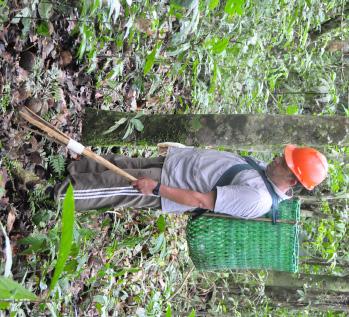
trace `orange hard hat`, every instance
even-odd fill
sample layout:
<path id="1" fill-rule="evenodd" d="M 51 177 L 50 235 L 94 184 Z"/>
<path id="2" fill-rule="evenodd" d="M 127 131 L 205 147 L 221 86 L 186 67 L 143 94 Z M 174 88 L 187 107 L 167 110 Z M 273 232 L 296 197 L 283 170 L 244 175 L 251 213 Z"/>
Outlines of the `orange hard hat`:
<path id="1" fill-rule="evenodd" d="M 328 170 L 328 166 L 326 158 L 324 155 L 315 149 L 308 147 L 299 147 L 290 144 L 285 146 L 284 153 L 285 159 L 288 166 L 300 182 L 306 189 L 311 190 L 325 179 L 327 175 Z"/>

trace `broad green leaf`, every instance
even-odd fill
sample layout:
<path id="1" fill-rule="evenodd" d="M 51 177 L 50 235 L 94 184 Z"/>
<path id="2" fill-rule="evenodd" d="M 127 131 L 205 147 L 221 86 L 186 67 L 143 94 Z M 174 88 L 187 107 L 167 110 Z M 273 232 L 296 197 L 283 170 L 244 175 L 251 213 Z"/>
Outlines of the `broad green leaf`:
<path id="1" fill-rule="evenodd" d="M 243 5 L 244 5 L 246 0 L 227 0 L 226 5 L 224 10 L 227 14 L 232 15 L 237 14 L 242 15 L 243 11 Z"/>
<path id="2" fill-rule="evenodd" d="M 210 11 L 214 10 L 219 4 L 220 2 L 220 0 L 210 0 L 209 4 L 208 6 Z"/>
<path id="3" fill-rule="evenodd" d="M 189 317 L 195 317 L 196 315 L 194 308 L 188 316 Z"/>
<path id="4" fill-rule="evenodd" d="M 28 300 L 36 300 L 37 296 L 15 281 L 9 278 L 4 277 L 0 277 L 0 299 L 4 299 L 21 300 L 25 299 Z"/>
<path id="5" fill-rule="evenodd" d="M 164 232 L 166 227 L 166 223 L 165 219 L 163 215 L 160 215 L 158 219 L 157 220 L 157 226 L 160 232 Z"/>
<path id="6" fill-rule="evenodd" d="M 11 304 L 10 302 L 1 302 L 0 300 L 0 311 L 3 310 L 8 309 Z"/>
<path id="7" fill-rule="evenodd" d="M 144 127 L 143 123 L 138 119 L 134 118 L 132 119 L 131 120 L 131 121 L 133 124 L 136 130 L 140 132 L 143 131 Z"/>
<path id="8" fill-rule="evenodd" d="M 49 19 L 51 17 L 53 9 L 53 4 L 45 0 L 43 1 L 41 1 L 38 6 L 38 11 L 41 18 L 45 19 Z"/>
<path id="9" fill-rule="evenodd" d="M 115 123 L 114 125 L 104 132 L 101 134 L 105 135 L 110 133 L 116 130 L 117 129 L 127 121 L 127 118 L 122 118 L 116 122 Z"/>
<path id="10" fill-rule="evenodd" d="M 145 75 L 150 71 L 154 64 L 156 55 L 160 47 L 160 44 L 157 44 L 149 55 L 147 56 L 144 68 L 143 74 Z"/>
<path id="11" fill-rule="evenodd" d="M 287 105 L 286 113 L 289 115 L 294 115 L 299 113 L 299 109 L 297 105 L 289 105 L 288 107 Z"/>
<path id="12" fill-rule="evenodd" d="M 164 233 L 160 233 L 156 241 L 156 243 L 154 247 L 150 249 L 150 253 L 153 254 L 154 254 L 160 251 L 162 247 L 165 242 L 165 238 Z"/>
<path id="13" fill-rule="evenodd" d="M 142 112 L 138 112 L 134 118 L 134 119 L 138 119 L 142 117 L 143 115 L 144 117 L 144 113 Z"/>
<path id="14" fill-rule="evenodd" d="M 172 313 L 171 306 L 168 304 L 166 311 L 166 317 L 172 317 Z"/>
<path id="15" fill-rule="evenodd" d="M 212 48 L 212 52 L 218 54 L 222 53 L 226 48 L 228 46 L 230 38 L 224 38 L 223 39 L 219 39 L 213 46 Z"/>
<path id="16" fill-rule="evenodd" d="M 92 6 L 90 6 L 90 14 L 93 15 L 97 12 L 95 11 L 101 7 L 101 0 L 95 0 L 92 2 Z"/>
<path id="17" fill-rule="evenodd" d="M 60 247 L 53 277 L 51 282 L 50 289 L 53 290 L 63 270 L 71 249 L 73 238 L 74 215 L 75 209 L 74 197 L 73 188 L 71 184 L 69 184 L 65 197 L 63 204 L 62 217 L 62 230 L 60 243 Z"/>
<path id="18" fill-rule="evenodd" d="M 124 140 L 129 136 L 131 135 L 134 129 L 134 126 L 132 124 L 128 124 L 127 127 L 126 131 L 122 139 Z"/>

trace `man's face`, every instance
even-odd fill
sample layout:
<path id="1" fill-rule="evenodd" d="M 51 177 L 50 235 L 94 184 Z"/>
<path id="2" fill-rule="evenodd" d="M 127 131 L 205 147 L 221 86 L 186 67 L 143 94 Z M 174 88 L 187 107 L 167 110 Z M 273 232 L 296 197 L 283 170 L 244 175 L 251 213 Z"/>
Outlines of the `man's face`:
<path id="1" fill-rule="evenodd" d="M 294 178 L 294 175 L 287 165 L 284 156 L 276 156 L 271 163 L 268 164 L 267 168 L 267 172 L 269 176 L 270 177 L 279 179 L 283 179 L 287 180 L 291 178 Z"/>

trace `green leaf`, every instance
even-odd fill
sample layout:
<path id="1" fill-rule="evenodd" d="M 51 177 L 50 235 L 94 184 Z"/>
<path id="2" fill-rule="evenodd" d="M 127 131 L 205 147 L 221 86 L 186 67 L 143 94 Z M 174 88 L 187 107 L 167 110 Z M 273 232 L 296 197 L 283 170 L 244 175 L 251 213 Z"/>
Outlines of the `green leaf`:
<path id="1" fill-rule="evenodd" d="M 58 154 L 56 155 L 51 155 L 49 158 L 49 164 L 55 173 L 58 174 L 59 178 L 63 173 L 65 169 L 65 159 L 62 154 Z"/>
<path id="2" fill-rule="evenodd" d="M 49 26 L 47 21 L 43 21 L 41 22 L 37 25 L 36 32 L 39 34 L 37 35 L 46 36 L 50 36 L 49 27 Z"/>
<path id="3" fill-rule="evenodd" d="M 0 300 L 0 311 L 3 310 L 8 309 L 11 303 L 9 302 L 1 302 Z"/>
<path id="4" fill-rule="evenodd" d="M 22 17 L 29 17 L 31 16 L 31 12 L 28 6 L 24 8 L 19 12 L 17 13 L 15 17 L 11 20 L 11 23 L 16 24 L 18 24 L 21 20 Z M 31 20 L 29 19 L 22 19 L 25 20 Z"/>
<path id="5" fill-rule="evenodd" d="M 45 19 L 49 19 L 51 17 L 52 13 L 53 6 L 52 3 L 49 2 L 45 0 L 43 2 L 42 0 L 38 6 L 38 11 L 41 18 Z"/>
<path id="6" fill-rule="evenodd" d="M 150 253 L 154 255 L 156 253 L 160 251 L 162 247 L 165 242 L 165 238 L 164 233 L 160 233 L 156 241 L 156 243 L 154 247 L 150 249 Z"/>
<path id="7" fill-rule="evenodd" d="M 108 0 L 108 4 L 110 8 L 109 14 L 108 18 L 110 19 L 113 14 L 113 22 L 115 23 L 120 14 L 121 6 L 120 1 L 118 0 Z"/>
<path id="8" fill-rule="evenodd" d="M 244 5 L 246 0 L 227 0 L 224 10 L 227 14 L 232 15 L 237 14 L 242 15 L 243 11 L 243 5 Z"/>
<path id="9" fill-rule="evenodd" d="M 118 243 L 118 247 L 120 248 L 125 247 L 130 248 L 134 248 L 136 245 L 141 243 L 145 241 L 144 240 L 142 237 L 128 237 L 130 238 L 126 238 Z"/>
<path id="10" fill-rule="evenodd" d="M 157 44 L 149 55 L 147 56 L 144 68 L 143 74 L 145 75 L 150 71 L 154 64 L 156 55 L 161 45 L 159 44 Z"/>
<path id="11" fill-rule="evenodd" d="M 160 232 L 164 232 L 166 227 L 166 221 L 163 215 L 160 215 L 158 219 L 157 220 L 157 226 Z"/>
<path id="12" fill-rule="evenodd" d="M 189 317 L 195 317 L 196 314 L 194 308 L 188 316 Z"/>
<path id="13" fill-rule="evenodd" d="M 220 0 L 210 0 L 208 7 L 210 11 L 214 10 L 219 4 L 220 2 Z"/>
<path id="14" fill-rule="evenodd" d="M 166 316 L 164 317 L 172 317 L 172 313 L 171 306 L 168 304 L 166 311 Z"/>
<path id="15" fill-rule="evenodd" d="M 289 115 L 294 115 L 299 113 L 299 109 L 297 105 L 289 105 L 288 107 L 287 105 L 286 113 Z"/>
<path id="16" fill-rule="evenodd" d="M 229 43 L 230 38 L 225 38 L 217 40 L 215 44 L 213 45 L 212 50 L 213 53 L 218 54 L 222 53 L 225 50 Z"/>
<path id="17" fill-rule="evenodd" d="M 40 247 L 47 239 L 47 236 L 43 234 L 34 234 L 32 235 L 19 240 L 17 243 L 20 244 L 28 244 L 32 245 L 36 247 Z"/>
<path id="18" fill-rule="evenodd" d="M 132 119 L 131 120 L 131 121 L 133 124 L 136 130 L 140 132 L 143 131 L 144 127 L 143 123 L 138 119 L 134 118 Z"/>
<path id="19" fill-rule="evenodd" d="M 132 124 L 128 124 L 126 131 L 122 139 L 124 140 L 129 136 L 130 136 L 134 129 L 134 126 Z"/>
<path id="20" fill-rule="evenodd" d="M 9 299 L 16 300 L 24 300 L 22 299 L 31 300 L 36 300 L 37 296 L 15 281 L 9 278 L 4 277 L 0 277 L 0 299 L 4 299 L 9 300 Z"/>
<path id="21" fill-rule="evenodd" d="M 127 273 L 136 273 L 140 271 L 142 269 L 138 268 L 123 268 L 119 270 L 112 275 L 115 277 L 119 277 L 125 275 Z"/>
<path id="22" fill-rule="evenodd" d="M 88 30 L 86 26 L 85 25 L 82 27 L 80 27 L 80 33 L 82 37 L 79 47 L 78 52 L 78 58 L 81 60 L 86 50 L 88 34 Z"/>
<path id="23" fill-rule="evenodd" d="M 116 130 L 117 129 L 127 121 L 127 118 L 122 118 L 116 122 L 115 123 L 114 125 L 104 132 L 101 134 L 104 135 L 108 134 Z"/>
<path id="24" fill-rule="evenodd" d="M 134 118 L 134 119 L 138 119 L 142 117 L 143 115 L 144 117 L 144 113 L 142 112 L 138 112 Z"/>
<path id="25" fill-rule="evenodd" d="M 57 262 L 55 267 L 55 271 L 51 282 L 50 289 L 53 290 L 60 276 L 63 271 L 64 267 L 70 253 L 71 248 L 73 239 L 74 214 L 75 208 L 73 188 L 71 184 L 69 184 L 65 197 L 63 204 L 62 219 L 62 231 L 60 245 Z"/>
<path id="26" fill-rule="evenodd" d="M 191 46 L 191 44 L 189 43 L 185 43 L 179 46 L 177 45 L 175 48 L 171 49 L 170 49 L 166 52 L 167 56 L 172 57 L 176 56 L 183 52 L 188 50 Z"/>

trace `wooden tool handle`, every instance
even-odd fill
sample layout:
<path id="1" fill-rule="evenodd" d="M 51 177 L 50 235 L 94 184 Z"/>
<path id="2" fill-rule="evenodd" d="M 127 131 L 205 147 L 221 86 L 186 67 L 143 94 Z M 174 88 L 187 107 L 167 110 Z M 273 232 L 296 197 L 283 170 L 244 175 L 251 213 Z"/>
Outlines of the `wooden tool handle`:
<path id="1" fill-rule="evenodd" d="M 20 115 L 29 122 L 43 131 L 47 133 L 47 135 L 65 145 L 67 145 L 69 141 L 70 138 L 67 136 L 63 135 L 60 133 L 58 133 L 43 123 L 35 119 L 29 114 L 23 111 L 19 111 Z"/>
<path id="2" fill-rule="evenodd" d="M 21 111 L 19 112 L 22 117 L 35 126 L 45 132 L 48 136 L 61 143 L 68 146 L 69 140 L 72 139 L 51 125 L 43 119 L 31 111 L 27 108 L 25 108 L 25 111 Z M 130 181 L 135 181 L 138 179 L 133 176 L 118 167 L 102 157 L 96 154 L 89 149 L 85 148 L 81 154 L 88 157 L 97 162 L 101 164 L 110 170 L 123 177 L 124 177 Z"/>
<path id="3" fill-rule="evenodd" d="M 130 181 L 135 181 L 138 179 L 118 167 L 102 157 L 96 154 L 90 150 L 86 148 L 85 148 L 82 154 L 83 155 L 92 159 L 101 164 L 107 168 L 111 170 L 117 174 L 124 177 Z"/>

